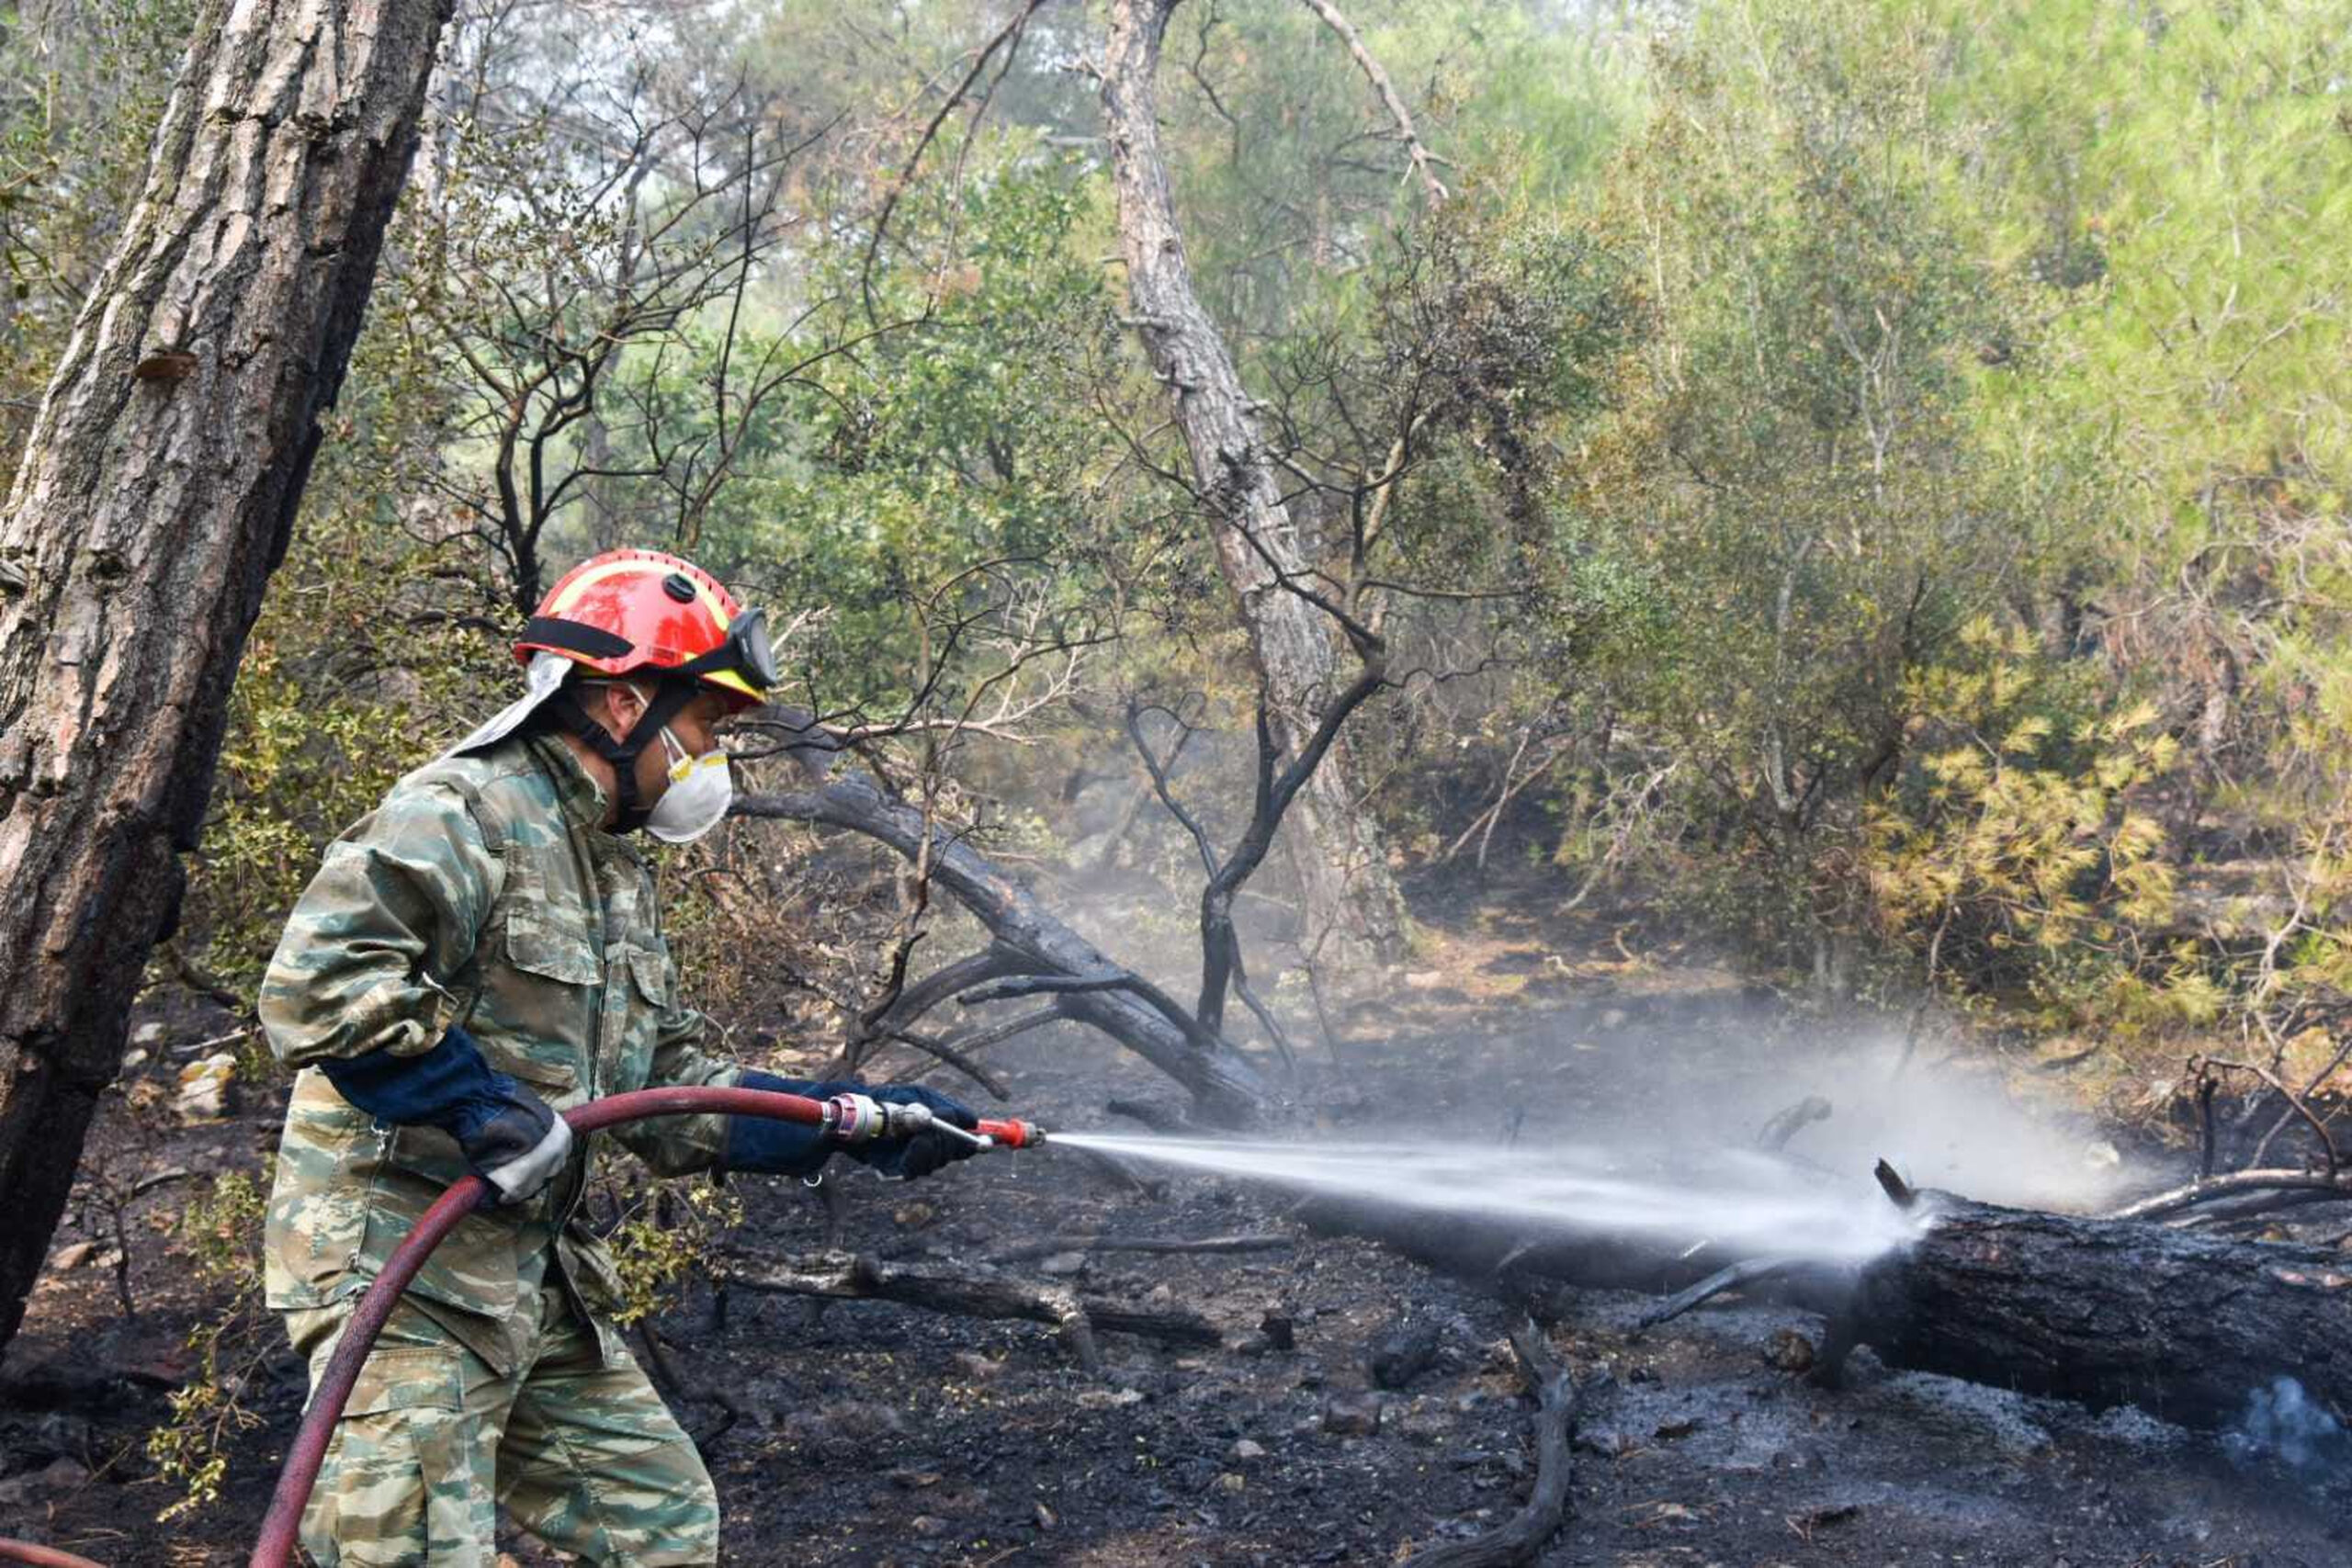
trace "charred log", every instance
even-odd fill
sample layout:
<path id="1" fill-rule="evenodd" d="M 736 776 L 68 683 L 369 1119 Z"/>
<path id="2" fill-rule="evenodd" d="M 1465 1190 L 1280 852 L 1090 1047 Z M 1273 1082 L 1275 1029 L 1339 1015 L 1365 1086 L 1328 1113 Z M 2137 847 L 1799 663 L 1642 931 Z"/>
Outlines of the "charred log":
<path id="1" fill-rule="evenodd" d="M 1530 1235 L 1524 1226 L 1458 1213 L 1419 1211 L 1318 1196 L 1297 1205 L 1291 1216 L 1321 1232 L 1365 1235 L 1444 1272 L 1506 1284 L 1540 1280 L 1589 1289 L 1614 1289 L 1666 1293 L 1680 1290 L 1743 1260 L 1739 1256 L 1711 1244 L 1698 1246 L 1611 1235 L 1559 1232 Z"/>
<path id="2" fill-rule="evenodd" d="M 1106 1100 L 1104 1108 L 1107 1114 L 1125 1117 L 1140 1122 L 1157 1133 L 1172 1136 L 1196 1136 L 1199 1131 L 1181 1109 L 1154 1101 L 1125 1097 L 1114 1097 Z"/>
<path id="3" fill-rule="evenodd" d="M 1032 1261 L 1068 1252 L 1115 1251 L 1165 1255 L 1231 1254 L 1286 1250 L 1295 1245 L 1292 1237 L 1276 1234 L 1247 1234 L 1207 1237 L 1168 1237 L 1111 1235 L 1055 1235 L 991 1253 L 989 1261 L 1000 1264 Z"/>
<path id="4" fill-rule="evenodd" d="M 1749 1290 L 1791 1273 L 1801 1266 L 1791 1259 L 1758 1258 L 1736 1263 L 1683 1290 L 1671 1294 L 1642 1314 L 1635 1323 L 1635 1336 L 1669 1322 L 1724 1293 Z"/>
<path id="5" fill-rule="evenodd" d="M 2184 1425 L 2213 1427 L 2239 1416 L 2252 1391 L 2285 1375 L 2300 1380 L 2313 1398 L 2336 1410 L 2352 1410 L 2352 1264 L 2324 1248 L 2237 1241 L 2140 1222 L 2101 1221 L 1943 1200 L 1921 1239 L 1860 1270 L 1844 1310 L 1833 1317 L 1833 1337 L 1868 1345 L 1888 1364 L 2077 1400 L 2097 1408 L 2129 1403 Z"/>
<path id="6" fill-rule="evenodd" d="M 1831 1103 L 1820 1097 L 1809 1095 L 1778 1112 L 1758 1131 L 1756 1147 L 1769 1153 L 1780 1153 L 1796 1134 L 1813 1122 L 1827 1120 L 1833 1113 Z"/>
<path id="7" fill-rule="evenodd" d="M 1404 1568 L 1501 1568 L 1532 1562 L 1566 1519 L 1573 1472 L 1571 1448 L 1578 1395 L 1571 1374 L 1554 1354 L 1540 1329 L 1524 1319 L 1510 1334 L 1510 1342 L 1521 1370 L 1538 1403 L 1536 1420 L 1537 1475 L 1528 1501 L 1514 1517 L 1494 1531 L 1468 1541 L 1447 1542 L 1408 1558 Z"/>
<path id="8" fill-rule="evenodd" d="M 1393 1390 L 1403 1390 L 1437 1361 L 1442 1338 L 1435 1322 L 1406 1315 L 1396 1319 L 1377 1335 L 1370 1347 L 1368 1366 L 1374 1386 Z"/>
<path id="9" fill-rule="evenodd" d="M 1651 1239 L 1605 1235 L 1529 1236 L 1515 1227 L 1373 1205 L 1316 1201 L 1299 1212 L 1310 1224 L 1367 1235 L 1430 1264 L 1523 1298 L 1537 1285 L 1656 1292 L 1684 1311 L 1718 1290 L 1736 1287 L 1821 1313 L 1830 1324 L 1817 1375 L 1833 1382 L 1851 1348 L 1866 1344 L 1887 1364 L 2107 1407 L 2129 1403 L 2186 1426 L 2217 1427 L 2241 1416 L 2251 1393 L 2282 1376 L 2298 1379 L 2315 1401 L 2352 1412 L 2352 1262 L 2324 1247 L 2244 1241 L 2141 1221 L 2087 1218 L 1993 1207 L 1905 1189 L 1927 1219 L 1919 1238 L 1859 1269 L 1804 1263 L 1781 1271 L 1712 1246 L 1686 1249 Z"/>
<path id="10" fill-rule="evenodd" d="M 2208 1174 L 2188 1185 L 2139 1200 L 2105 1216 L 2116 1220 L 2161 1219 L 2199 1209 L 2211 1213 L 2218 1210 L 2236 1218 L 2269 1209 L 2352 1200 L 2352 1181 L 2344 1175 L 2287 1169 L 2248 1169 L 2218 1176 Z"/>

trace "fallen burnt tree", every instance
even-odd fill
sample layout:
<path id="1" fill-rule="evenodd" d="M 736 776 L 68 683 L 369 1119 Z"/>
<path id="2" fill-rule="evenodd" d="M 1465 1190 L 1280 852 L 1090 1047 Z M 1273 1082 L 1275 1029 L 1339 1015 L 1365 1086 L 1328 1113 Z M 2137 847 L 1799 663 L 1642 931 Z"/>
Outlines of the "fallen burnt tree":
<path id="1" fill-rule="evenodd" d="M 1203 823 L 1172 793 L 1167 756 L 1155 750 L 1143 730 L 1144 715 L 1158 711 L 1177 723 L 1180 745 L 1190 730 L 1171 710 L 1129 705 L 1126 728 L 1161 803 L 1193 840 L 1206 876 L 1198 908 L 1203 973 L 1197 998 L 1189 1010 L 1160 987 L 1104 955 L 970 846 L 966 838 L 862 771 L 831 769 L 842 742 L 804 714 L 769 725 L 787 736 L 781 749 L 812 778 L 811 789 L 737 798 L 734 814 L 847 829 L 887 844 L 918 869 L 926 900 L 932 885 L 941 886 L 990 931 L 989 944 L 909 984 L 904 964 L 913 939 L 901 942 L 885 996 L 858 1018 L 864 1037 L 898 1040 L 955 1066 L 1001 1098 L 1002 1090 L 973 1058 L 982 1050 L 1062 1019 L 1088 1024 L 1130 1048 L 1188 1089 L 1203 1121 L 1229 1127 L 1257 1121 L 1276 1096 L 1225 1033 L 1227 999 L 1237 996 L 1263 1030 L 1296 1081 L 1297 1061 L 1283 1025 L 1251 987 L 1231 910 L 1236 897 L 1266 859 L 1283 823 L 1322 766 L 1349 718 L 1388 683 L 1385 644 L 1352 614 L 1302 588 L 1341 624 L 1360 663 L 1355 679 L 1324 705 L 1297 755 L 1287 757 L 1272 719 L 1272 697 L 1261 692 L 1256 720 L 1252 808 L 1247 824 L 1232 848 L 1220 855 Z M 917 1032 L 915 1024 L 951 997 L 966 1007 L 1035 998 L 1044 1005 L 943 1038 Z"/>
<path id="2" fill-rule="evenodd" d="M 2251 1393 L 2285 1375 L 2298 1379 L 2313 1398 L 2338 1411 L 2352 1411 L 2352 1267 L 2329 1248 L 2233 1240 L 2143 1221 L 2093 1219 L 1999 1208 L 1928 1194 L 1926 1230 L 1917 1242 L 1865 1266 L 1832 1309 L 1824 1374 L 1834 1379 L 1849 1347 L 1866 1344 L 1889 1364 L 2078 1400 L 2096 1408 L 2131 1403 L 2165 1418 L 2198 1427 L 2220 1426 L 2244 1414 Z M 1820 1290 L 1818 1278 L 1800 1281 L 1800 1292 Z"/>
<path id="3" fill-rule="evenodd" d="M 1113 961 L 1045 908 L 1030 891 L 994 866 L 955 832 L 860 771 L 843 769 L 810 790 L 739 797 L 734 814 L 846 829 L 876 840 L 917 863 L 989 931 L 991 943 L 904 987 L 872 1026 L 881 1037 L 902 1037 L 925 1014 L 954 997 L 971 1004 L 1024 997 L 1044 998 L 1044 1004 L 1003 1024 L 980 1024 L 942 1043 L 963 1055 L 1064 1018 L 1094 1027 L 1149 1061 L 1189 1090 L 1205 1119 L 1227 1124 L 1246 1124 L 1273 1097 L 1264 1079 L 1229 1043 L 1154 984 Z"/>
<path id="4" fill-rule="evenodd" d="M 1937 1193 L 1916 1195 L 1921 1235 L 1860 1267 L 1806 1263 L 1768 1268 L 1716 1249 L 1604 1235 L 1530 1236 L 1523 1227 L 1442 1213 L 1317 1201 L 1300 1212 L 1311 1223 L 1370 1236 L 1450 1272 L 1487 1280 L 1515 1296 L 1547 1295 L 1553 1286 L 1677 1292 L 1736 1264 L 1751 1268 L 1729 1286 L 1821 1313 L 1828 1325 L 1815 1376 L 1835 1382 L 1853 1348 L 1867 1345 L 1886 1365 L 2079 1401 L 2097 1408 L 2129 1403 L 2187 1426 L 2216 1427 L 2242 1416 L 2252 1392 L 2290 1376 L 2324 1406 L 2352 1413 L 2352 1264 L 2325 1247 L 2229 1239 L 2142 1220 L 2088 1218 L 1993 1207 Z"/>

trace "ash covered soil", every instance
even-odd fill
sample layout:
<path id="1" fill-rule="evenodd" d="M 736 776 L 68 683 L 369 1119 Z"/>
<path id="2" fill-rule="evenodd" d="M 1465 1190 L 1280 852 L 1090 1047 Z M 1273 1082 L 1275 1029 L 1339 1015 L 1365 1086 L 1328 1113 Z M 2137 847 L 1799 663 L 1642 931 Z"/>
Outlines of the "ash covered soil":
<path id="1" fill-rule="evenodd" d="M 935 1314 L 890 1303 L 828 1303 L 698 1286 L 658 1320 L 683 1421 L 707 1440 L 732 1563 L 1375 1564 L 1502 1523 L 1532 1482 L 1532 1409 L 1505 1341 L 1521 1308 L 1357 1238 L 1309 1230 L 1293 1195 L 1148 1169 L 1141 1190 L 1071 1151 L 1046 1147 L 902 1187 L 843 1170 L 841 1247 L 923 1267 L 978 1259 L 1055 1235 L 1279 1234 L 1284 1249 L 1220 1256 L 1074 1251 L 1001 1266 L 1007 1275 L 1137 1307 L 1197 1311 L 1222 1335 L 1216 1349 L 1102 1334 L 1105 1374 L 1090 1377 L 1049 1326 Z M 1857 1361 L 1848 1388 L 1824 1392 L 1789 1370 L 1819 1337 L 1819 1319 L 1726 1297 L 1640 1337 L 1632 1329 L 1646 1296 L 1565 1291 L 1541 1303 L 1552 1344 L 1583 1382 L 1570 1519 L 1537 1561 L 1551 1565 L 1998 1564 L 2307 1568 L 2352 1562 L 2343 1489 L 2126 1411 L 2104 1413 Z M 1339 1137 L 1557 1137 L 1628 1122 L 1744 1141 L 1791 1093 L 1791 1066 L 1819 1044 L 1803 1020 L 1718 976 L 1617 975 L 1526 955 L 1454 953 L 1512 982 L 1483 993 L 1449 968 L 1409 977 L 1396 1000 L 1350 1015 L 1338 1065 L 1308 1044 L 1315 1131 Z M 247 1393 L 261 1425 L 236 1434 L 222 1501 L 165 1526 L 153 1520 L 174 1497 L 139 1451 L 208 1303 L 145 1217 L 175 1207 L 169 1179 L 129 1205 L 130 1320 L 117 1301 L 108 1234 L 65 1230 L 0 1383 L 0 1529 L 123 1566 L 242 1562 L 302 1399 L 299 1367 L 273 1348 Z M 1163 1079 L 1108 1044 L 1069 1029 L 1031 1036 L 1000 1056 L 1014 1110 L 1056 1128 L 1136 1132 L 1103 1108 L 1114 1096 L 1174 1100 Z M 260 1091 L 228 1121 L 146 1135 L 115 1093 L 85 1177 L 127 1190 L 158 1172 L 254 1168 L 274 1139 L 282 1094 Z M 745 1180 L 744 1265 L 826 1245 L 826 1206 L 795 1183 Z M 1374 1386 L 1371 1348 L 1402 1321 L 1436 1337 L 1434 1360 L 1393 1390 Z M 502 1543 L 518 1565 L 555 1560 L 519 1537 Z"/>

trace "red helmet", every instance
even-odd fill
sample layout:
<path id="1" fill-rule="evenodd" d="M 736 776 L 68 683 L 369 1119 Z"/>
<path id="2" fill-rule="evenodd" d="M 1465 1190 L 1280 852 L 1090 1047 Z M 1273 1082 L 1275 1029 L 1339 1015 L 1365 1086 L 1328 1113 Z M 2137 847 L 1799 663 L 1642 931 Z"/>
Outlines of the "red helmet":
<path id="1" fill-rule="evenodd" d="M 766 632 L 764 610 L 745 611 L 716 579 L 682 558 L 653 550 L 618 549 L 595 556 L 569 570 L 549 591 L 513 649 L 518 660 L 527 663 L 535 652 L 551 652 L 609 676 L 644 671 L 693 680 L 734 695 L 740 707 L 759 702 L 778 678 Z"/>

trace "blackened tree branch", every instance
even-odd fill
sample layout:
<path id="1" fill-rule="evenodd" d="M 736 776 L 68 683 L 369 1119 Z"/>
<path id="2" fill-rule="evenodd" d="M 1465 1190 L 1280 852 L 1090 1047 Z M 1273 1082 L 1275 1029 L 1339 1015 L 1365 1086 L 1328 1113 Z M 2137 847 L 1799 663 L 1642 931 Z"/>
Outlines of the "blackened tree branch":
<path id="1" fill-rule="evenodd" d="M 797 793 L 752 795 L 737 798 L 736 814 L 847 829 L 880 841 L 907 860 L 918 856 L 925 834 L 933 835 L 933 875 L 938 886 L 988 928 L 1002 955 L 993 961 L 1040 974 L 1093 977 L 1123 972 L 1122 968 L 1046 909 L 1039 901 L 957 836 L 926 820 L 919 807 L 885 791 L 868 773 L 839 767 L 822 786 Z M 1180 1006 L 1131 987 L 1075 991 L 1059 998 L 1062 1014 L 1099 1030 L 1160 1068 L 1191 1091 L 1206 1119 L 1228 1124 L 1251 1122 L 1272 1099 L 1269 1087 L 1246 1060 L 1215 1036 L 1206 1036 Z M 910 985 L 900 1006 L 930 997 L 934 975 Z"/>

